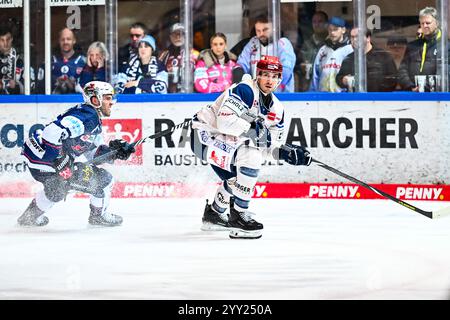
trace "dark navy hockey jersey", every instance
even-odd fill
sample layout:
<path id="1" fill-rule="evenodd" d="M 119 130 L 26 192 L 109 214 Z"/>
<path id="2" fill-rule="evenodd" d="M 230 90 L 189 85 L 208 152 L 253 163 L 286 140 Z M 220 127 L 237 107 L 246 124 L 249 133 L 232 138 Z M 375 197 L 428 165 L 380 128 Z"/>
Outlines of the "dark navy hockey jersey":
<path id="1" fill-rule="evenodd" d="M 58 94 L 75 93 L 76 86 L 79 82 L 79 79 L 86 63 L 86 57 L 80 53 L 76 52 L 73 56 L 66 60 L 60 54 L 52 56 L 51 79 L 52 93 Z M 45 80 L 44 76 L 45 72 L 45 65 L 43 64 L 39 67 L 38 78 L 38 93 L 45 93 Z M 68 86 L 63 82 L 59 83 L 58 79 L 66 81 L 70 80 L 74 86 L 73 88 Z"/>
<path id="2" fill-rule="evenodd" d="M 29 168 L 49 172 L 55 172 L 53 164 L 56 158 L 62 154 L 68 154 L 75 158 L 84 154 L 87 159 L 91 159 L 96 155 L 109 151 L 109 148 L 103 144 L 101 120 L 96 110 L 92 106 L 85 104 L 81 104 L 71 108 L 59 116 L 42 130 L 38 130 L 32 133 L 23 146 L 22 153 L 26 158 L 28 163 Z"/>

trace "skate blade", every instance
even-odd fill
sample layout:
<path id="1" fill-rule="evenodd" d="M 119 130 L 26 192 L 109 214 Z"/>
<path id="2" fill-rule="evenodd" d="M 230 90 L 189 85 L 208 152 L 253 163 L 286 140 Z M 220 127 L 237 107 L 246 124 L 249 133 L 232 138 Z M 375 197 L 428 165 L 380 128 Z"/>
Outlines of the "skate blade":
<path id="1" fill-rule="evenodd" d="M 262 237 L 262 228 L 261 230 L 247 231 L 240 229 L 232 228 L 234 229 L 230 229 L 229 237 L 232 239 L 258 239 Z"/>
<path id="2" fill-rule="evenodd" d="M 121 226 L 123 224 L 94 224 L 88 223 L 88 227 L 91 228 L 95 229 L 96 228 L 108 228 Z"/>
<path id="3" fill-rule="evenodd" d="M 16 227 L 21 228 L 30 228 L 28 229 L 37 228 L 41 228 L 46 226 L 48 224 L 42 225 L 38 225 L 28 224 L 24 224 L 16 223 Z"/>
<path id="4" fill-rule="evenodd" d="M 231 228 L 227 227 L 211 223 L 207 222 L 203 222 L 203 223 L 200 229 L 203 231 L 229 231 L 230 229 Z"/>
<path id="5" fill-rule="evenodd" d="M 28 223 L 16 221 L 16 225 L 17 227 L 26 228 L 40 228 L 45 226 L 48 225 L 49 222 L 38 224 Z"/>

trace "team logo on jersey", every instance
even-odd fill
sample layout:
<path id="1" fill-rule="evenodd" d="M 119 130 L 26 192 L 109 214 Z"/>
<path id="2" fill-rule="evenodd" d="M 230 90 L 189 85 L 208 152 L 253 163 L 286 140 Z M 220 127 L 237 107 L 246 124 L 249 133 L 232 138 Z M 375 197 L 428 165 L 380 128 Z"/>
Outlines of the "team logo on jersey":
<path id="1" fill-rule="evenodd" d="M 221 168 L 224 169 L 226 166 L 226 156 L 217 156 L 216 152 L 213 150 L 210 156 L 210 160 L 212 160 L 214 164 L 215 164 Z"/>
<path id="2" fill-rule="evenodd" d="M 75 145 L 70 148 L 73 150 L 79 152 L 83 150 L 83 147 L 79 144 L 77 145 Z"/>
<path id="3" fill-rule="evenodd" d="M 60 70 L 62 74 L 67 74 L 69 70 L 69 67 L 67 65 L 63 65 Z"/>
<path id="4" fill-rule="evenodd" d="M 84 142 L 93 142 L 95 137 L 90 135 L 82 135 L 81 137 L 80 135 L 80 140 L 82 140 Z"/>
<path id="5" fill-rule="evenodd" d="M 219 140 L 215 140 L 213 145 L 218 148 L 228 153 L 232 152 L 230 151 L 235 149 L 231 147 L 231 146 Z"/>
<path id="6" fill-rule="evenodd" d="M 111 140 L 118 139 L 122 139 L 130 143 L 135 142 L 142 138 L 142 119 L 103 119 L 102 123 L 105 134 L 104 139 L 107 145 Z M 114 163 L 118 164 L 126 164 L 143 165 L 143 158 L 142 145 L 138 145 L 136 148 L 136 152 L 132 154 L 129 159 L 125 161 L 118 160 Z"/>
<path id="7" fill-rule="evenodd" d="M 166 89 L 166 84 L 162 81 L 156 80 L 154 84 L 151 87 L 151 92 L 158 93 L 164 93 Z"/>
<path id="8" fill-rule="evenodd" d="M 220 76 L 220 72 L 215 70 L 213 70 L 209 72 L 209 76 L 212 77 L 218 77 Z"/>
<path id="9" fill-rule="evenodd" d="M 200 131 L 200 135 L 201 139 L 202 142 L 206 142 L 209 138 L 209 136 L 207 132 L 203 130 L 204 131 Z"/>

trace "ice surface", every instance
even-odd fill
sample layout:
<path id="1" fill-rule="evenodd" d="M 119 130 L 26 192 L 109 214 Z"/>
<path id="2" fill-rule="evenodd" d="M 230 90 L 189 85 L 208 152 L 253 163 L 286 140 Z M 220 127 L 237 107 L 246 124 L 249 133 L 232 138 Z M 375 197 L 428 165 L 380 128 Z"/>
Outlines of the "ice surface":
<path id="1" fill-rule="evenodd" d="M 42 228 L 21 228 L 16 225 L 16 219 L 28 205 L 30 199 L 0 199 L 0 299 L 283 299 L 448 299 L 450 295 L 450 217 L 437 220 L 431 220 L 390 201 L 379 200 L 255 199 L 250 208 L 257 213 L 256 219 L 264 223 L 263 238 L 256 240 L 230 240 L 227 232 L 202 232 L 200 228 L 205 199 L 111 199 L 111 211 L 124 216 L 124 223 L 121 227 L 101 228 L 88 226 L 88 199 L 69 198 L 66 202 L 58 204 L 47 214 L 50 219 L 50 224 Z M 449 202 L 411 202 L 421 208 L 428 210 L 449 206 Z"/>

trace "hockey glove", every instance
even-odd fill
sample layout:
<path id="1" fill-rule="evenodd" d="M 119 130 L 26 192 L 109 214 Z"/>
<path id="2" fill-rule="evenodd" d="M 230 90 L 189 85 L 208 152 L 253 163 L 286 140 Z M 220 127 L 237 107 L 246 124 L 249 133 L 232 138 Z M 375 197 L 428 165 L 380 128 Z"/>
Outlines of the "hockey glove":
<path id="1" fill-rule="evenodd" d="M 60 176 L 65 180 L 69 179 L 72 177 L 73 171 L 73 159 L 71 156 L 66 154 L 61 154 L 63 155 L 58 156 L 54 162 L 53 164 L 55 169 L 59 176 Z"/>
<path id="2" fill-rule="evenodd" d="M 312 160 L 312 158 L 308 150 L 301 146 L 298 146 L 290 144 L 285 144 L 280 147 L 280 158 L 292 165 L 298 166 L 299 165 L 304 165 L 309 166 Z"/>
<path id="3" fill-rule="evenodd" d="M 271 143 L 271 134 L 269 130 L 262 121 L 258 120 L 251 122 L 251 125 L 249 130 L 245 133 L 242 135 L 249 138 L 254 142 L 255 146 L 260 147 L 270 147 Z"/>
<path id="4" fill-rule="evenodd" d="M 134 147 L 134 145 L 130 144 L 124 140 L 120 139 L 116 139 L 109 142 L 109 147 L 113 150 L 117 150 L 117 152 L 114 158 L 114 159 L 127 160 L 130 156 L 130 155 L 136 151 Z"/>

